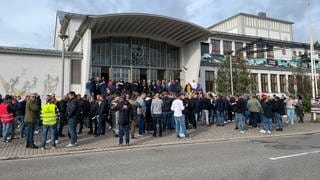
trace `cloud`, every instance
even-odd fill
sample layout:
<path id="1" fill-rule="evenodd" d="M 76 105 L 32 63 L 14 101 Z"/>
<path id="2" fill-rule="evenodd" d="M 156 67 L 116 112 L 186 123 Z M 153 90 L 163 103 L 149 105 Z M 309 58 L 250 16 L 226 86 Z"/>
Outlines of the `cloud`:
<path id="1" fill-rule="evenodd" d="M 23 3 L 19 0 L 1 1 L 0 12 L 0 45 L 15 46 L 20 45 L 37 48 L 52 48 L 53 44 L 55 23 L 56 14 L 57 10 L 85 14 L 105 14 L 112 13 L 135 12 L 158 14 L 177 18 L 207 27 L 240 12 L 245 12 L 255 14 L 261 11 L 266 12 L 269 17 L 287 20 L 295 22 L 293 26 L 295 41 L 308 42 L 308 23 L 306 14 L 307 10 L 306 0 L 270 0 L 266 1 L 254 0 L 235 0 L 231 1 L 221 0 L 130 0 L 67 0 L 28 0 L 28 3 Z M 314 39 L 320 39 L 320 3 L 316 0 L 311 0 L 312 8 L 312 22 L 314 35 Z"/>

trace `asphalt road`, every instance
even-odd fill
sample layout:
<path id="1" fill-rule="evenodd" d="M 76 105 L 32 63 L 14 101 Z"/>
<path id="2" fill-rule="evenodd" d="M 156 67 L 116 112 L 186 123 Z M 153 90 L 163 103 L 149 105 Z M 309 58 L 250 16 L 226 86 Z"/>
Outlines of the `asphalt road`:
<path id="1" fill-rule="evenodd" d="M 154 179 L 161 180 L 165 179 L 182 180 L 215 179 L 258 180 L 269 180 L 273 179 L 290 180 L 320 180 L 320 134 L 302 135 L 293 137 L 271 138 L 255 140 L 247 140 L 197 144 L 166 146 L 168 147 L 158 147 L 139 149 L 131 149 L 109 152 L 91 153 L 69 156 L 51 157 L 35 159 L 20 160 L 0 161 L 0 180 L 23 179 L 36 179 L 83 180 L 97 180 L 101 179 L 106 180 L 150 180 Z"/>

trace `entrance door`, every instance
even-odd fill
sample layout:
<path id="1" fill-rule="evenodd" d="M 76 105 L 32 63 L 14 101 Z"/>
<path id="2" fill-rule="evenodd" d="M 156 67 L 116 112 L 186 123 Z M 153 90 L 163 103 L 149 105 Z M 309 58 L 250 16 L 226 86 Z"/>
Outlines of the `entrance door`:
<path id="1" fill-rule="evenodd" d="M 105 80 L 108 81 L 109 81 L 109 77 L 110 79 L 109 74 L 109 67 L 101 67 L 101 79 L 103 76 Z"/>
<path id="2" fill-rule="evenodd" d="M 141 80 L 146 80 L 147 82 L 147 70 L 145 69 L 140 69 L 140 80 L 143 81 Z"/>

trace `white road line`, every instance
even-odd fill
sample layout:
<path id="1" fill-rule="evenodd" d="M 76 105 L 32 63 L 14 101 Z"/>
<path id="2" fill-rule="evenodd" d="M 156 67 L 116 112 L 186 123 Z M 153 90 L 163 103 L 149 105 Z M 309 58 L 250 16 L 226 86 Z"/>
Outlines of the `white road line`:
<path id="1" fill-rule="evenodd" d="M 320 153 L 320 151 L 310 151 L 312 152 L 307 152 L 295 154 L 283 156 L 275 157 L 268 158 L 271 160 L 276 160 L 288 158 L 302 156 L 311 154 Z"/>

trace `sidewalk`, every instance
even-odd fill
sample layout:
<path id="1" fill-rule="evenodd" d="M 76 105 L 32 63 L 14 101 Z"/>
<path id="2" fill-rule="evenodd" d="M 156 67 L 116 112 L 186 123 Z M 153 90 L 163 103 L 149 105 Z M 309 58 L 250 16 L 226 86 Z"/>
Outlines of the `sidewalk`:
<path id="1" fill-rule="evenodd" d="M 206 142 L 239 139 L 251 139 L 267 137 L 288 136 L 297 134 L 320 133 L 320 123 L 310 123 L 310 114 L 307 114 L 305 118 L 305 124 L 296 124 L 293 126 L 284 123 L 285 127 L 283 132 L 272 131 L 272 135 L 261 134 L 257 128 L 250 129 L 243 134 L 239 133 L 239 131 L 234 129 L 234 124 L 230 123 L 223 127 L 218 127 L 214 125 L 210 126 L 201 126 L 197 129 L 193 129 L 189 131 L 190 137 L 189 139 L 177 139 L 174 131 L 169 132 L 165 132 L 163 137 L 153 137 L 152 134 L 147 134 L 136 139 L 130 139 L 130 147 L 117 147 L 118 143 L 118 139 L 112 135 L 109 129 L 106 136 L 95 137 L 91 135 L 87 135 L 87 128 L 80 136 L 79 134 L 78 146 L 70 148 L 65 147 L 69 142 L 68 137 L 60 138 L 59 141 L 60 141 L 55 150 L 50 150 L 51 146 L 49 143 L 46 150 L 36 149 L 26 149 L 24 138 L 15 139 L 10 143 L 0 143 L 0 160 L 35 158 L 40 157 L 64 155 L 81 153 L 122 149 L 129 148 L 139 148 L 151 146 L 171 145 L 172 144 L 189 143 Z M 40 144 L 41 134 L 35 134 L 35 142 L 38 146 Z"/>

